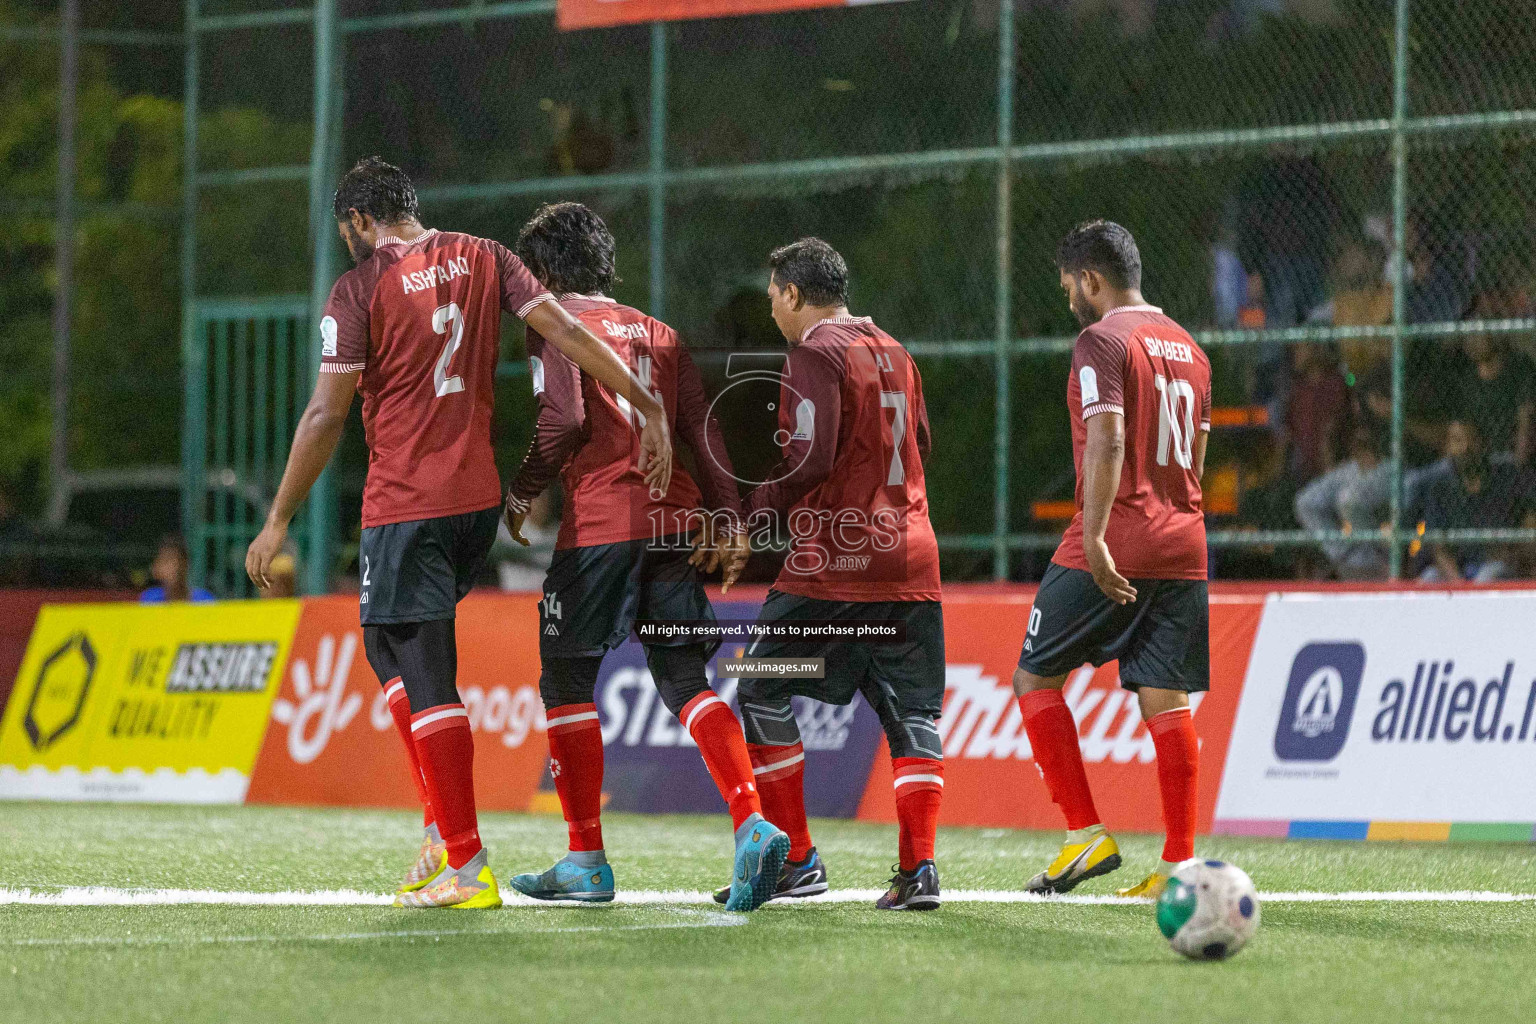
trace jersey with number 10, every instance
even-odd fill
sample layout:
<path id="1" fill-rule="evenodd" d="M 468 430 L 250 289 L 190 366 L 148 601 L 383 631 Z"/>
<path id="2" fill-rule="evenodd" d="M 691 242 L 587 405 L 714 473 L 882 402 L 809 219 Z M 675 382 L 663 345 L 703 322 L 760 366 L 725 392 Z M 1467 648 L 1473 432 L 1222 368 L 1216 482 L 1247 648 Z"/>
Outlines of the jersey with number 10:
<path id="1" fill-rule="evenodd" d="M 1088 419 L 1102 413 L 1121 413 L 1124 418 L 1125 451 L 1119 485 L 1106 528 L 1106 543 L 1121 575 L 1129 579 L 1206 579 L 1207 557 L 1201 486 L 1193 460 L 1197 432 L 1210 430 L 1211 372 L 1208 358 L 1179 325 L 1152 305 L 1117 308 L 1080 334 L 1075 344 L 1067 393 L 1076 473 L 1076 514 L 1052 560 L 1068 568 L 1088 569 L 1083 547 L 1083 459 Z"/>
<path id="2" fill-rule="evenodd" d="M 322 323 L 322 372 L 361 372 L 358 387 L 363 396 L 363 420 L 370 456 L 362 510 L 363 527 L 453 515 L 498 506 L 502 497 L 491 445 L 493 391 L 503 309 L 522 317 L 550 295 L 512 252 L 496 242 L 463 234 L 432 230 L 409 243 L 385 238 L 371 257 L 338 279 L 327 302 Z"/>

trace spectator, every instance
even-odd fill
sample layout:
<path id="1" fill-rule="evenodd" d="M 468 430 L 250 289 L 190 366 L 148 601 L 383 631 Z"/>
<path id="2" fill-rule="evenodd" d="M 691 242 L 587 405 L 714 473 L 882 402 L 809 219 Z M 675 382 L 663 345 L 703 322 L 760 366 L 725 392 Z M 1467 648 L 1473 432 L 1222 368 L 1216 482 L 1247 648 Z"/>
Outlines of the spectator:
<path id="1" fill-rule="evenodd" d="M 1328 248 L 1340 215 L 1339 201 L 1328 174 L 1313 157 L 1286 157 L 1262 163 L 1238 191 L 1241 214 L 1237 232 L 1237 253 L 1247 270 L 1261 276 L 1264 301 L 1264 326 L 1275 329 L 1302 325 L 1324 300 Z M 1270 406 L 1272 415 L 1284 407 L 1287 388 L 1285 351 L 1280 344 L 1265 343 L 1256 347 L 1252 400 Z"/>
<path id="2" fill-rule="evenodd" d="M 1383 276 L 1386 258 L 1385 248 L 1373 239 L 1351 239 L 1343 244 L 1335 261 L 1333 273 L 1332 323 L 1336 326 L 1364 327 L 1391 325 L 1393 313 L 1393 292 Z M 1390 356 L 1390 340 L 1385 335 L 1345 340 L 1341 346 L 1344 369 L 1354 380 L 1362 379 Z"/>
<path id="3" fill-rule="evenodd" d="M 1465 339 L 1464 350 L 1471 365 L 1461 382 L 1460 404 L 1464 417 L 1473 423 L 1493 458 L 1523 467 L 1530 463 L 1533 437 L 1533 413 L 1536 409 L 1536 365 L 1524 353 L 1513 351 L 1505 337 L 1476 334 Z"/>
<path id="4" fill-rule="evenodd" d="M 1410 216 L 1406 224 L 1405 247 L 1411 278 L 1405 298 L 1405 317 L 1407 322 L 1416 324 L 1459 320 L 1466 306 L 1467 298 L 1464 277 L 1455 267 L 1449 246 L 1438 240 L 1426 215 L 1418 213 Z"/>
<path id="5" fill-rule="evenodd" d="M 1494 459 L 1503 458 L 1529 467 L 1536 443 L 1533 408 L 1536 403 L 1536 362 L 1514 345 L 1510 336 L 1480 333 L 1467 336 L 1463 344 L 1465 367 L 1461 379 L 1458 407 L 1475 420 Z M 1475 320 L 1498 320 L 1529 316 L 1528 298 L 1518 289 L 1491 287 L 1479 290 L 1468 316 Z"/>
<path id="6" fill-rule="evenodd" d="M 1446 429 L 1446 465 L 1425 482 L 1424 525 L 1429 530 L 1475 528 L 1486 529 L 1509 528 L 1536 523 L 1529 478 L 1523 468 L 1490 460 L 1474 423 L 1454 419 Z M 1436 543 L 1431 545 L 1432 562 L 1419 577 L 1424 582 L 1473 581 L 1481 584 L 1513 576 L 1513 561 L 1508 548 L 1492 545 L 1451 545 Z"/>
<path id="7" fill-rule="evenodd" d="M 160 541 L 156 555 L 150 567 L 150 576 L 158 583 L 142 592 L 139 600 L 144 603 L 161 603 L 177 601 L 208 602 L 215 600 L 214 594 L 203 588 L 192 588 L 189 581 L 190 561 L 186 544 L 180 534 L 167 534 Z"/>
<path id="8" fill-rule="evenodd" d="M 1338 366 L 1337 354 L 1331 344 L 1305 343 L 1292 346 L 1293 373 L 1285 424 L 1288 441 L 1288 469 L 1295 484 L 1300 486 L 1329 470 L 1335 461 L 1335 443 L 1340 434 L 1348 412 L 1348 388 Z"/>
<path id="9" fill-rule="evenodd" d="M 1305 529 L 1356 532 L 1376 531 L 1390 517 L 1391 465 L 1383 456 L 1379 437 L 1367 424 L 1357 423 L 1349 433 L 1350 448 L 1348 459 L 1310 483 L 1297 495 L 1295 506 L 1296 517 Z M 1388 562 L 1385 547 L 1376 544 L 1335 541 L 1322 544 L 1323 549 L 1340 580 L 1369 580 L 1386 578 Z"/>

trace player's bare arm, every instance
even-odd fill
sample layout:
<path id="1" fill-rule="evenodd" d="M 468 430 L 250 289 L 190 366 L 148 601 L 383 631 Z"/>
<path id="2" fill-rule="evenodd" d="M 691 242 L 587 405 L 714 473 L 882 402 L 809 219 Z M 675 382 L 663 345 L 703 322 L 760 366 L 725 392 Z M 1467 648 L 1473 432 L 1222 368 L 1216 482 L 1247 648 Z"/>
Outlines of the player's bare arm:
<path id="1" fill-rule="evenodd" d="M 249 546 L 246 561 L 247 572 L 253 583 L 264 589 L 270 586 L 267 575 L 272 561 L 282 550 L 292 518 L 335 451 L 356 391 L 360 371 L 320 373 L 310 400 L 298 423 L 282 479 L 262 530 Z"/>
<path id="2" fill-rule="evenodd" d="M 1085 556 L 1096 584 L 1115 603 L 1123 605 L 1136 600 L 1136 590 L 1118 571 L 1105 539 L 1111 507 L 1118 492 L 1125 451 L 1123 414 L 1113 412 L 1103 412 L 1088 418 L 1082 470 L 1084 487 L 1083 518 Z"/>
<path id="3" fill-rule="evenodd" d="M 1209 436 L 1209 430 L 1201 430 L 1196 433 L 1194 444 L 1194 471 L 1197 480 L 1203 480 L 1207 447 Z"/>
<path id="4" fill-rule="evenodd" d="M 583 371 L 627 400 L 644 417 L 645 423 L 640 432 L 641 448 L 640 470 L 644 473 L 647 485 L 660 494 L 665 494 L 670 484 L 672 468 L 672 447 L 665 409 L 616 354 L 556 302 L 543 302 L 529 311 L 525 321 Z"/>

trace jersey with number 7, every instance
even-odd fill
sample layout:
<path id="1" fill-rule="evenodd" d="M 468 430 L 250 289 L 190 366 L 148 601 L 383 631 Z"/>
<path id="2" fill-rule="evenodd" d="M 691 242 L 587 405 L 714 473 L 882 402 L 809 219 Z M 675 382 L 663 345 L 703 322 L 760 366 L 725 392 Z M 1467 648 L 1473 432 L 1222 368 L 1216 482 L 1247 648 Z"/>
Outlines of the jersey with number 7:
<path id="1" fill-rule="evenodd" d="M 746 511 L 774 510 L 793 538 L 793 546 L 773 587 L 778 591 L 822 600 L 868 602 L 941 600 L 937 543 L 928 515 L 923 460 L 930 450 L 930 432 L 919 372 L 908 351 L 866 317 L 840 316 L 814 323 L 790 350 L 780 388 L 778 441 L 783 459 L 770 478 L 749 496 Z"/>
<path id="2" fill-rule="evenodd" d="M 1075 343 L 1067 396 L 1077 477 L 1076 514 L 1052 560 L 1065 567 L 1088 570 L 1083 548 L 1083 499 L 1082 464 L 1089 417 L 1115 412 L 1124 415 L 1125 450 L 1119 485 L 1106 529 L 1106 543 L 1119 571 L 1127 579 L 1206 579 L 1207 556 L 1201 485 L 1194 464 L 1196 432 L 1210 430 L 1211 372 L 1208 358 L 1179 325 L 1153 305 L 1117 308 L 1081 333 Z"/>
<path id="3" fill-rule="evenodd" d="M 371 257 L 341 277 L 330 293 L 322 323 L 322 372 L 361 372 L 358 388 L 363 397 L 363 422 L 370 455 L 361 524 L 368 527 L 479 511 L 500 504 L 501 492 L 491 444 L 493 390 L 503 309 L 524 318 L 540 302 L 553 299 L 514 254 L 499 243 L 465 234 L 431 230 L 410 243 L 384 238 Z"/>

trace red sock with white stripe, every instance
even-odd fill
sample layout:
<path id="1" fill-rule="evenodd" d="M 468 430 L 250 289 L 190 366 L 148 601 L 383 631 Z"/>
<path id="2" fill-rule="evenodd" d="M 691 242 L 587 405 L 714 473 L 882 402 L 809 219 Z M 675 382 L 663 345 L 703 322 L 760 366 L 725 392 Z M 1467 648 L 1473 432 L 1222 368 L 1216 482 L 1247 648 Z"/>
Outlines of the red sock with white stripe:
<path id="1" fill-rule="evenodd" d="M 788 856 L 791 861 L 802 861 L 812 848 L 804 804 L 803 785 L 804 754 L 802 743 L 786 746 L 746 744 L 751 762 L 764 816 L 769 822 L 787 833 L 792 842 Z"/>
<path id="2" fill-rule="evenodd" d="M 1084 828 L 1101 823 L 1087 781 L 1079 744 L 1077 725 L 1059 690 L 1047 688 L 1028 692 L 1017 698 L 1035 761 L 1047 785 L 1053 800 L 1064 812 L 1069 830 Z"/>
<path id="3" fill-rule="evenodd" d="M 594 703 L 565 704 L 548 710 L 546 714 L 552 774 L 568 829 L 570 850 L 574 852 L 602 851 L 603 847 L 601 813 L 604 760 L 600 723 Z"/>
<path id="4" fill-rule="evenodd" d="M 439 831 L 447 847 L 449 865 L 455 868 L 461 867 L 483 848 L 478 832 L 473 782 L 473 738 L 464 704 L 454 703 L 428 708 L 412 716 L 411 730 L 426 789 Z"/>
<path id="5" fill-rule="evenodd" d="M 1166 834 L 1162 858 L 1165 862 L 1176 863 L 1194 856 L 1194 836 L 1197 802 L 1198 742 L 1190 708 L 1184 707 L 1163 712 L 1150 719 L 1148 726 L 1154 743 Z"/>
<path id="6" fill-rule="evenodd" d="M 727 805 L 733 822 L 733 828 L 737 828 L 754 813 L 762 813 L 761 803 L 740 723 L 728 705 L 711 691 L 707 690 L 697 695 L 684 706 L 679 717 L 697 745 L 710 774 Z"/>
<path id="7" fill-rule="evenodd" d="M 411 714 L 408 699 L 401 678 L 397 677 L 385 684 L 385 695 L 388 707 L 404 746 L 409 761 L 411 777 L 424 811 L 424 827 L 429 828 L 435 823 L 430 800 L 428 796 L 411 730 Z"/>
<path id="8" fill-rule="evenodd" d="M 899 825 L 899 859 L 901 871 L 912 872 L 922 860 L 933 860 L 937 822 L 943 791 L 943 761 L 928 758 L 902 757 L 893 759 L 896 808 Z"/>

